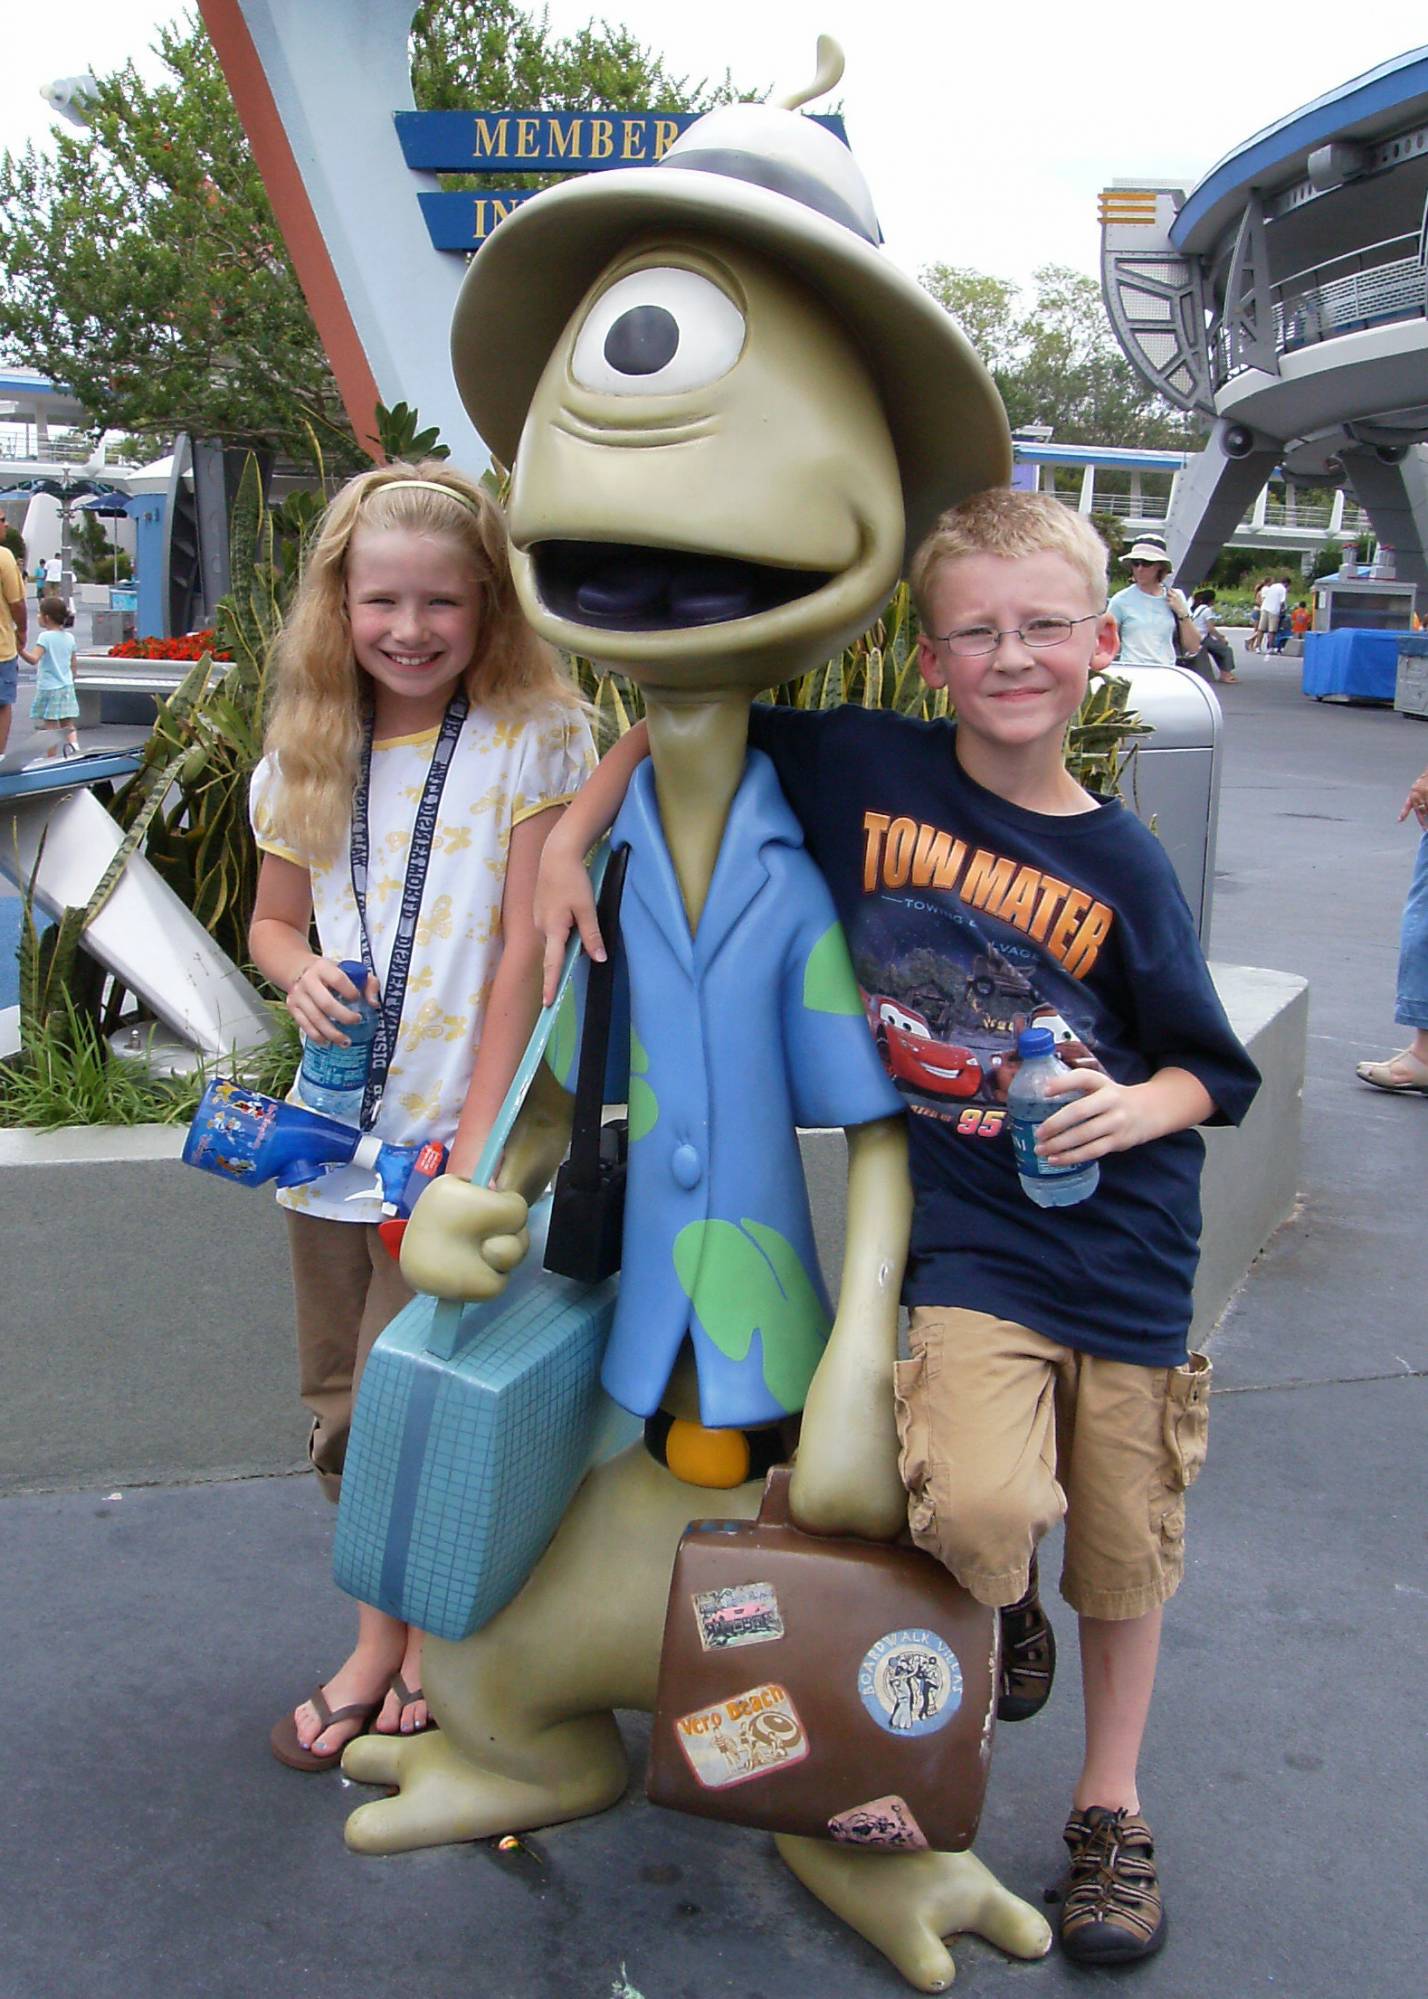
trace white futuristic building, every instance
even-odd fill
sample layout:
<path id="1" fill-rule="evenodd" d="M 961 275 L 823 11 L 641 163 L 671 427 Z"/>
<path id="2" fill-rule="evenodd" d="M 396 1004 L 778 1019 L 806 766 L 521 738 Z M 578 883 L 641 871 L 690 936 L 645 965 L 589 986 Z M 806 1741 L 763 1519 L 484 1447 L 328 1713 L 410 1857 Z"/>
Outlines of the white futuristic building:
<path id="1" fill-rule="evenodd" d="M 1425 315 L 1425 240 L 1428 236 L 1428 48 L 1420 48 L 1350 81 L 1249 139 L 1211 169 L 1189 193 L 1158 180 L 1119 181 L 1101 196 L 1103 290 L 1113 329 L 1137 371 L 1174 404 L 1214 419 L 1210 439 L 1178 480 L 1166 535 L 1182 587 L 1199 581 L 1272 471 L 1314 485 L 1348 484 L 1402 577 L 1420 586 L 1419 610 L 1428 608 L 1428 319 Z"/>

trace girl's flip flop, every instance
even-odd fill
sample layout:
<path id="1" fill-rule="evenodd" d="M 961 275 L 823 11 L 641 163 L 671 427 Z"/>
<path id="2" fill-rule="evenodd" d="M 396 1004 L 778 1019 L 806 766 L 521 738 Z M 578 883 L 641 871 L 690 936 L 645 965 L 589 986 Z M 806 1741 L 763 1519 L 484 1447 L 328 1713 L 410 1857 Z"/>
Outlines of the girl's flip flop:
<path id="1" fill-rule="evenodd" d="M 270 1746 L 276 1759 L 287 1767 L 307 1774 L 333 1769 L 339 1762 L 347 1743 L 330 1752 L 318 1754 L 302 1745 L 298 1738 L 293 1714 L 289 1711 L 275 1724 L 270 1734 Z M 315 1741 L 332 1725 L 349 1719 L 361 1722 L 356 1734 L 364 1733 L 381 1708 L 385 1695 L 371 1703 L 355 1703 L 331 1711 L 320 1686 L 308 1698 L 322 1723 Z"/>
<path id="2" fill-rule="evenodd" d="M 409 1689 L 399 1671 L 390 1682 L 390 1691 L 396 1694 L 400 1706 L 404 1711 L 408 1706 L 426 1699 L 423 1688 Z M 430 1716 L 420 1729 L 400 1730 L 375 1730 L 377 1734 L 411 1736 L 436 1730 L 438 1725 Z"/>

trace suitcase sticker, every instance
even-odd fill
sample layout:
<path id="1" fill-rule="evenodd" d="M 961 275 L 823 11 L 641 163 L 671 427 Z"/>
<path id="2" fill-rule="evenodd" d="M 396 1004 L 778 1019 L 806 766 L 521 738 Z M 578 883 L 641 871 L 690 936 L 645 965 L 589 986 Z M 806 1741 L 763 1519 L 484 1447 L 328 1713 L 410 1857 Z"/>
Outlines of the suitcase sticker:
<path id="1" fill-rule="evenodd" d="M 915 1737 L 929 1734 L 943 1727 L 961 1705 L 962 1675 L 957 1658 L 945 1641 L 930 1629 L 916 1628 L 888 1632 L 868 1650 L 859 1669 L 858 1688 L 865 1709 L 878 1725 L 892 1734 Z"/>
<path id="2" fill-rule="evenodd" d="M 678 1742 L 699 1784 L 710 1789 L 724 1789 L 799 1763 L 809 1754 L 809 1740 L 791 1698 L 782 1686 L 769 1682 L 726 1700 L 677 1718 L 674 1725 Z"/>
<path id="3" fill-rule="evenodd" d="M 836 1815 L 828 1820 L 828 1832 L 832 1839 L 841 1843 L 885 1851 L 905 1851 L 926 1850 L 929 1844 L 904 1799 L 893 1793 Z"/>
<path id="4" fill-rule="evenodd" d="M 775 1641 L 785 1635 L 774 1588 L 768 1582 L 755 1582 L 693 1593 L 692 1601 L 702 1647 L 706 1652 Z"/>

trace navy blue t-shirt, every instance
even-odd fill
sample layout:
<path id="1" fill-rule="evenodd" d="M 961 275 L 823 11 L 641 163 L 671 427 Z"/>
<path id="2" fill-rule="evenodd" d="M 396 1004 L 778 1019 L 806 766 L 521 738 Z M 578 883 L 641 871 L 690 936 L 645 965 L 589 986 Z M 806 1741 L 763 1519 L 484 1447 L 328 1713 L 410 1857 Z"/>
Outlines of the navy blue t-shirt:
<path id="1" fill-rule="evenodd" d="M 846 931 L 872 1031 L 908 1107 L 916 1206 L 904 1302 L 989 1311 L 1089 1354 L 1161 1367 L 1184 1362 L 1200 1229 L 1199 1181 L 1204 1148 L 1198 1132 L 1185 1130 L 1100 1160 L 1100 1186 L 1083 1204 L 1046 1210 L 1028 1200 L 1017 1179 L 1005 1107 L 1021 1027 L 1048 1025 L 1065 1062 L 1096 1065 L 1126 1085 L 1172 1065 L 1196 1075 L 1218 1108 L 1213 1122 L 1239 1122 L 1258 1089 L 1259 1073 L 1231 1030 L 1205 965 L 1190 913 L 1162 846 L 1119 800 L 1067 817 L 1028 812 L 972 783 L 955 761 L 955 725 L 848 707 L 819 713 L 755 706 L 749 740 L 769 755 L 833 895 Z"/>

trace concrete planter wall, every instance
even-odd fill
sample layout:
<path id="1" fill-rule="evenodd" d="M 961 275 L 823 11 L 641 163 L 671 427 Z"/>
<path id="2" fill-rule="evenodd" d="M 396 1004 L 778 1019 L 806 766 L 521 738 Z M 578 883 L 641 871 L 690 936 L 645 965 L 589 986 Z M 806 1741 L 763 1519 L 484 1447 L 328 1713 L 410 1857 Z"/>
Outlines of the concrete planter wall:
<path id="1" fill-rule="evenodd" d="M 270 1189 L 241 1192 L 181 1164 L 182 1127 L 92 1128 L 48 1133 L 0 1131 L 0 1212 L 5 1222 L 5 1274 L 0 1293 L 4 1387 L 0 1397 L 0 1491 L 75 1485 L 115 1485 L 280 1472 L 303 1463 L 306 1425 L 294 1391 L 293 1335 L 285 1231 Z"/>
<path id="2" fill-rule="evenodd" d="M 0 1492 L 75 1485 L 103 1487 L 286 1472 L 303 1465 L 306 1424 L 295 1394 L 291 1303 L 284 1224 L 269 1189 L 244 1192 L 181 1165 L 182 1129 L 151 1126 L 40 1133 L 0 1132 L 0 1212 L 5 1222 L 5 1272 L 0 1304 L 5 1379 L 0 1401 Z M 1210 1131 L 1203 1191 L 1204 1226 L 1194 1334 L 1203 1344 L 1253 1259 L 1294 1207 L 1307 1014 L 1306 982 L 1286 974 L 1235 967 L 1213 967 L 1226 1010 L 1266 1078 L 1259 1099 L 1242 1129 Z M 843 1227 L 845 1148 L 841 1131 L 804 1133 L 803 1147 L 821 1256 L 831 1277 L 837 1273 Z"/>

